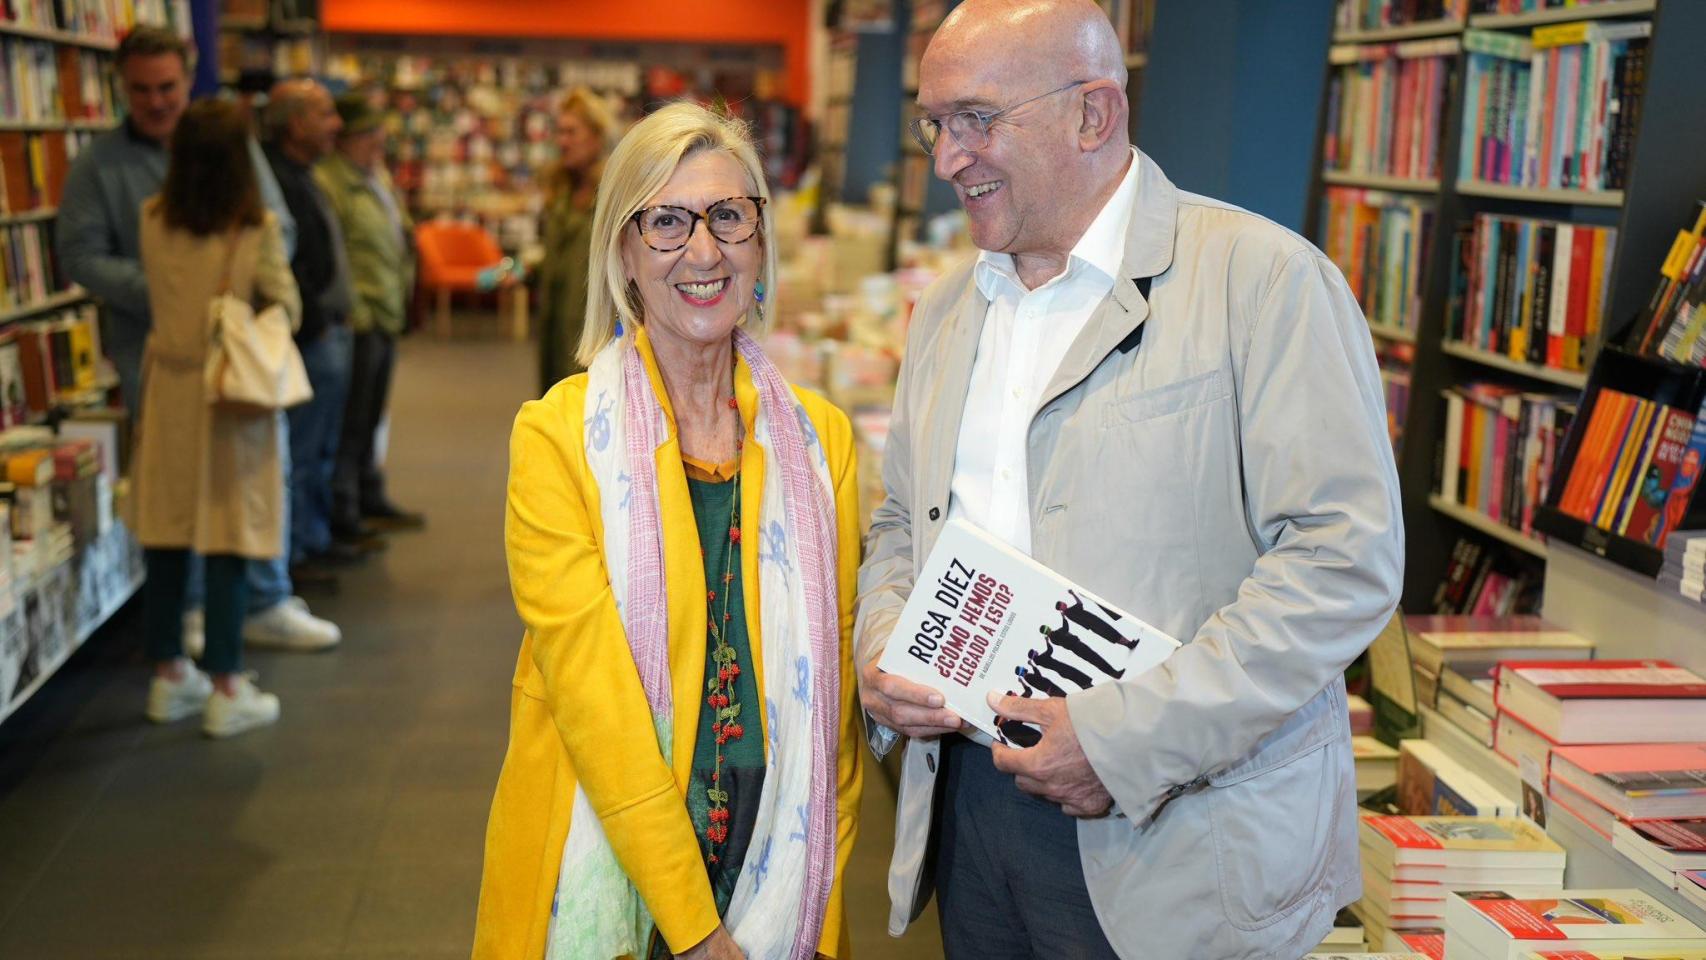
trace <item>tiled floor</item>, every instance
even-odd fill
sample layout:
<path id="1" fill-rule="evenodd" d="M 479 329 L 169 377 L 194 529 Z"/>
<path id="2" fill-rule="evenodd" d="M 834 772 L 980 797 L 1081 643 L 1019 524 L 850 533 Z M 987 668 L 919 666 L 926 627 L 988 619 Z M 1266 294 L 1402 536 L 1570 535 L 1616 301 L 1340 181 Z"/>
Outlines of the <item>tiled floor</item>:
<path id="1" fill-rule="evenodd" d="M 389 472 L 395 500 L 431 515 L 427 531 L 394 537 L 389 551 L 344 578 L 340 594 L 307 596 L 316 611 L 342 624 L 347 640 L 339 651 L 318 656 L 250 655 L 264 686 L 281 694 L 284 714 L 278 727 L 217 744 L 203 740 L 192 722 L 158 729 L 140 721 L 146 671 L 137 652 L 135 605 L 98 637 L 22 711 L 0 727 L 0 956 L 9 960 L 466 958 L 471 938 L 486 812 L 505 743 L 507 698 L 520 628 L 509 600 L 502 555 L 501 518 L 508 424 L 535 381 L 531 347 L 488 340 L 444 342 L 422 339 L 405 342 L 395 398 Z M 847 882 L 856 956 L 902 960 L 940 956 L 933 913 L 897 942 L 884 934 L 892 790 L 874 765 L 869 775 L 863 832 Z"/>

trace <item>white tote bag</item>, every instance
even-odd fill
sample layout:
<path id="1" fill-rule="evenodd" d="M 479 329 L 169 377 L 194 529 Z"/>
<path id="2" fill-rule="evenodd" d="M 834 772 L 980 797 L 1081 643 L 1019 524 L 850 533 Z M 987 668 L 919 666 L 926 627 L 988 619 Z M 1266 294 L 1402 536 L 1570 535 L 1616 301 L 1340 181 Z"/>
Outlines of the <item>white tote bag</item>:
<path id="1" fill-rule="evenodd" d="M 256 412 L 275 411 L 295 406 L 312 398 L 312 391 L 285 309 L 275 304 L 256 312 L 250 304 L 230 293 L 230 268 L 237 244 L 234 234 L 226 259 L 220 291 L 209 303 L 210 344 L 205 367 L 205 388 L 209 403 L 251 409 Z"/>

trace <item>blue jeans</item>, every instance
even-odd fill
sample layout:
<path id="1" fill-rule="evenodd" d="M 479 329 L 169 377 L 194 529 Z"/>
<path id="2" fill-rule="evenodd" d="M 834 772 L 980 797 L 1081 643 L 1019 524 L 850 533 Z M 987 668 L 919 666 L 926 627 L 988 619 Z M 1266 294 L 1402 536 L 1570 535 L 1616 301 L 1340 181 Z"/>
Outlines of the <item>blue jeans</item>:
<path id="1" fill-rule="evenodd" d="M 333 478 L 351 376 L 352 334 L 346 325 L 331 325 L 315 341 L 298 345 L 314 395 L 311 400 L 290 410 L 290 517 L 289 556 L 291 564 L 299 564 L 312 555 L 328 550 L 332 542 Z"/>

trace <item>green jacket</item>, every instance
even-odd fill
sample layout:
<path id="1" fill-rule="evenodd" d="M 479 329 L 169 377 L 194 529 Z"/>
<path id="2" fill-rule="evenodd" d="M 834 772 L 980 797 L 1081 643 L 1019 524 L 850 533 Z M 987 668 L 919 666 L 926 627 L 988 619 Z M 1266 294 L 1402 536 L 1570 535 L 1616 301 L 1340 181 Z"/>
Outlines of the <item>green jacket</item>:
<path id="1" fill-rule="evenodd" d="M 413 220 L 383 167 L 375 173 L 373 180 L 343 156 L 335 152 L 315 165 L 315 177 L 339 220 L 345 238 L 354 296 L 349 322 L 355 332 L 379 331 L 396 337 L 405 327 L 407 302 L 414 283 Z M 377 190 L 390 193 L 402 222 L 398 230 Z"/>
<path id="2" fill-rule="evenodd" d="M 566 193 L 555 199 L 547 209 L 543 237 L 545 256 L 539 265 L 539 318 L 541 326 L 541 394 L 563 378 L 582 371 L 575 357 L 583 327 L 588 295 L 587 283 L 592 215 L 591 205 L 579 205 Z"/>

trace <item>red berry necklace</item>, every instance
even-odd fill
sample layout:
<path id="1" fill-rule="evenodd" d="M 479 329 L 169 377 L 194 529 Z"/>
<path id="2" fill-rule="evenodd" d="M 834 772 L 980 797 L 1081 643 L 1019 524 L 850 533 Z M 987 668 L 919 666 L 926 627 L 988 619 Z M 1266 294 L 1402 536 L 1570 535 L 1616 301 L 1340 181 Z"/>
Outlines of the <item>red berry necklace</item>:
<path id="1" fill-rule="evenodd" d="M 728 642 L 726 632 L 734 614 L 729 609 L 740 540 L 741 472 L 739 462 L 743 447 L 743 439 L 737 422 L 736 459 L 727 536 L 718 545 L 722 551 L 721 574 L 707 592 L 707 614 L 708 640 L 717 674 L 707 679 L 707 705 L 715 711 L 712 731 L 715 736 L 715 764 L 710 776 L 708 822 L 704 835 L 711 846 L 708 863 L 719 863 L 718 851 L 728 838 L 730 817 L 729 794 L 721 782 L 724 745 L 730 741 L 741 739 L 745 731 L 739 720 L 742 705 L 734 698 L 736 678 L 742 673 L 735 650 Z M 726 403 L 731 410 L 738 410 L 736 401 L 732 396 Z"/>

